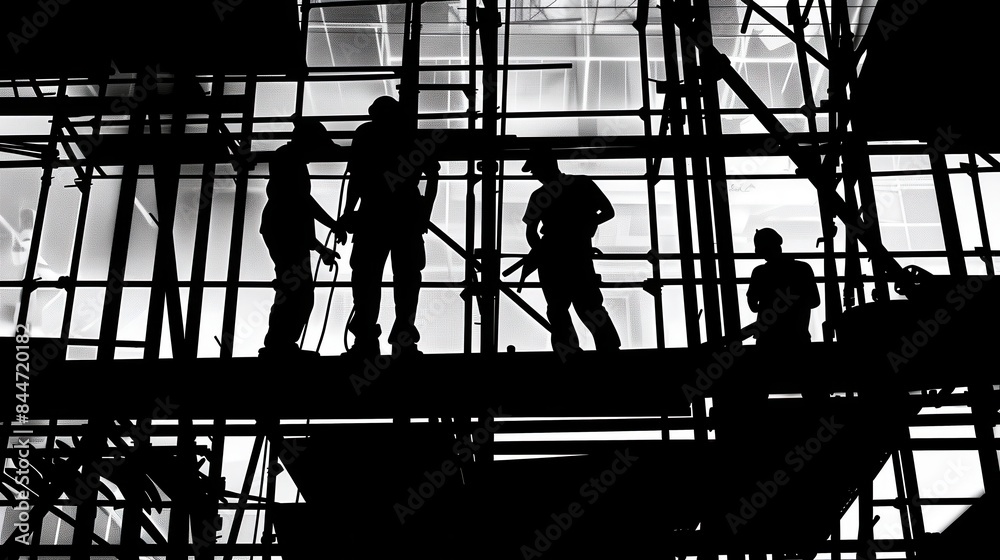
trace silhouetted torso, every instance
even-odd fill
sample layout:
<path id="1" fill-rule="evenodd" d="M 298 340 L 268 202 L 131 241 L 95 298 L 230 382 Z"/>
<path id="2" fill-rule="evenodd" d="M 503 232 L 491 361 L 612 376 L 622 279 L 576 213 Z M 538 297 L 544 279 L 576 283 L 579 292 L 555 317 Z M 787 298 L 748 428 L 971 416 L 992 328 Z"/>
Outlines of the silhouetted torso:
<path id="1" fill-rule="evenodd" d="M 395 305 L 395 320 L 389 332 L 389 341 L 395 347 L 411 353 L 419 353 L 415 343 L 420 340 L 420 333 L 415 324 L 422 272 L 427 263 L 423 235 L 428 226 L 429 214 L 437 187 L 436 171 L 440 167 L 416 141 L 416 133 L 389 117 L 380 117 L 359 126 L 352 141 L 348 170 L 350 175 L 347 203 L 353 225 L 353 248 L 351 259 L 354 312 L 348 328 L 355 336 L 355 345 L 348 351 L 357 355 L 377 355 L 381 327 L 378 322 L 382 289 L 379 285 L 387 258 L 391 258 L 393 277 L 393 297 Z M 427 177 L 427 195 L 421 193 L 418 185 L 432 166 L 435 174 Z"/>
<path id="2" fill-rule="evenodd" d="M 278 148 L 270 165 L 270 179 L 266 188 L 268 199 L 263 210 L 260 231 L 277 270 L 307 261 L 315 238 L 315 231 L 312 217 L 307 215 L 306 211 L 311 191 L 307 163 L 295 154 L 293 149 L 286 145 Z"/>
<path id="3" fill-rule="evenodd" d="M 314 289 L 311 273 L 311 251 L 316 247 L 315 224 L 307 162 L 297 146 L 285 145 L 277 149 L 270 164 L 270 177 L 266 189 L 268 200 L 262 212 L 260 231 L 274 265 L 275 273 L 275 298 L 268 317 L 268 331 L 264 340 L 264 347 L 258 352 L 262 356 L 279 356 L 300 350 L 297 344 L 313 306 Z"/>
<path id="4" fill-rule="evenodd" d="M 417 149 L 413 142 L 414 138 L 402 129 L 386 124 L 368 122 L 359 126 L 352 142 L 352 156 L 348 166 L 352 181 L 359 182 L 361 196 L 358 214 L 362 224 L 357 232 L 372 233 L 385 233 L 404 225 L 415 225 L 420 214 L 413 211 L 420 195 L 418 186 L 421 178 L 421 170 L 410 162 L 423 162 L 426 156 Z"/>
<path id="5" fill-rule="evenodd" d="M 758 302 L 758 328 L 762 331 L 757 337 L 758 344 L 791 343 L 802 343 L 810 341 L 809 326 L 811 310 L 819 304 L 818 290 L 812 268 L 804 262 L 782 256 L 758 266 L 753 270 L 747 295 L 749 300 Z"/>
<path id="6" fill-rule="evenodd" d="M 601 208 L 600 203 L 604 196 L 597 185 L 589 177 L 570 175 L 564 175 L 564 184 L 552 184 L 544 185 L 535 190 L 530 197 L 524 218 L 525 222 L 540 221 L 543 244 L 559 244 L 563 250 L 583 246 L 590 247 L 592 238 L 596 231 L 596 223 L 591 219 Z"/>
<path id="7" fill-rule="evenodd" d="M 596 231 L 600 213 L 612 213 L 610 203 L 597 185 L 586 176 L 560 175 L 559 179 L 547 182 L 533 192 L 529 199 L 523 219 L 530 232 L 540 224 L 541 239 L 531 250 L 538 262 L 539 279 L 547 305 L 546 314 L 551 326 L 551 345 L 562 359 L 579 349 L 579 339 L 569 313 L 571 305 L 593 336 L 597 350 L 617 350 L 621 345 L 621 340 L 604 304 L 599 284 L 600 278 L 594 269 L 592 239 Z"/>

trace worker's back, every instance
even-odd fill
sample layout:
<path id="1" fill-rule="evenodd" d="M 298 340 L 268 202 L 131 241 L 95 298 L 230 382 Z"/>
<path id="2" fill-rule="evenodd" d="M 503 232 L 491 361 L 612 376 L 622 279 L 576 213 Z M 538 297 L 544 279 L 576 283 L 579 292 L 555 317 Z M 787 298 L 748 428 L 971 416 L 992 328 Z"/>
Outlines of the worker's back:
<path id="1" fill-rule="evenodd" d="M 260 231 L 272 259 L 277 268 L 292 264 L 300 264 L 308 258 L 315 235 L 313 220 L 308 214 L 307 207 L 311 191 L 307 164 L 304 159 L 298 157 L 293 147 L 285 145 L 277 149 L 269 166 L 270 176 L 266 189 L 268 200 L 262 212 Z"/>
<path id="2" fill-rule="evenodd" d="M 575 243 L 589 243 L 596 231 L 596 224 L 593 219 L 600 206 L 602 195 L 597 185 L 589 177 L 563 174 L 562 180 L 544 185 L 533 192 L 525 215 L 535 214 L 542 225 L 540 232 L 550 242 L 558 240 Z"/>
<path id="3" fill-rule="evenodd" d="M 818 291 L 812 269 L 809 264 L 786 257 L 780 257 L 758 266 L 752 272 L 749 289 L 752 296 L 760 302 L 760 308 L 758 312 L 758 327 L 761 332 L 757 337 L 758 344 L 806 343 L 810 341 L 809 323 L 812 309 L 818 305 L 819 301 Z"/>

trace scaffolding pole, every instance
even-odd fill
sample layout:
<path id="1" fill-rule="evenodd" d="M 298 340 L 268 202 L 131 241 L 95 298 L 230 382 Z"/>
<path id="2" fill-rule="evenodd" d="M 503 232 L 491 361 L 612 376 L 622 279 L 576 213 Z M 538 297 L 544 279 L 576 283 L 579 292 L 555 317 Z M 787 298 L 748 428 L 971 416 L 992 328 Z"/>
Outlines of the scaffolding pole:
<path id="1" fill-rule="evenodd" d="M 712 209 L 715 222 L 716 243 L 724 329 L 728 336 L 736 335 L 744 325 L 740 315 L 739 296 L 737 292 L 732 223 L 730 210 L 728 184 L 725 178 L 727 174 L 725 156 L 710 151 L 708 158 L 711 179 Z M 706 137 L 710 141 L 721 139 L 723 133 L 718 92 L 717 77 L 703 69 L 701 77 L 701 90 L 703 106 Z M 712 44 L 714 40 L 708 0 L 695 0 L 695 13 L 705 31 L 698 38 Z"/>
<path id="2" fill-rule="evenodd" d="M 115 358 L 124 282 L 131 231 L 133 211 L 133 204 L 136 194 L 140 164 L 136 162 L 130 162 L 124 167 L 119 194 L 104 297 L 104 305 L 97 356 L 98 360 L 111 360 Z M 130 112 L 128 133 L 131 138 L 143 137 L 146 118 L 145 107 L 141 103 Z M 141 76 L 136 77 L 135 87 L 143 88 Z"/>
<path id="3" fill-rule="evenodd" d="M 651 285 L 649 291 L 653 298 L 654 312 L 655 342 L 657 348 L 664 348 L 665 338 L 660 263 L 659 259 L 651 257 L 659 253 L 659 231 L 656 190 L 661 159 L 648 156 L 645 160 L 647 180 L 646 185 L 650 235 L 650 263 L 652 267 Z M 640 114 L 643 124 L 644 135 L 648 138 L 652 137 L 652 116 L 650 95 L 647 32 L 649 5 L 645 2 L 638 2 L 637 17 L 632 25 L 638 33 L 640 84 L 642 95 L 642 108 Z M 660 131 L 664 130 L 662 124 L 667 118 L 662 115 Z"/>
<path id="4" fill-rule="evenodd" d="M 690 347 L 701 343 L 701 332 L 698 309 L 694 251 L 686 157 L 675 153 L 673 160 L 673 180 L 678 230 L 678 250 L 680 254 L 683 306 L 686 334 L 686 344 Z M 664 97 L 664 114 L 661 118 L 661 130 L 669 123 L 670 136 L 681 144 L 685 139 L 684 126 L 685 114 L 682 110 L 682 87 L 678 65 L 678 54 L 676 25 L 677 11 L 675 1 L 661 3 L 660 7 L 666 79 Z"/>

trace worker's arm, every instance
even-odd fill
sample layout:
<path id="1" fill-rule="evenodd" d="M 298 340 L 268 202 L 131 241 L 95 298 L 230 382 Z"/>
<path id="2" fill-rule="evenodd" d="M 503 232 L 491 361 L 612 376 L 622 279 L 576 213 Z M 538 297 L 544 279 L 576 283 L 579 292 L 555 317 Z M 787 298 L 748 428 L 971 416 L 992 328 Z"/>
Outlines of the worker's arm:
<path id="1" fill-rule="evenodd" d="M 347 166 L 347 171 L 349 175 L 347 183 L 347 189 L 345 205 L 343 211 L 345 216 L 352 213 L 356 210 L 361 197 L 362 183 L 358 174 L 363 174 L 366 166 L 365 159 L 366 152 L 369 148 L 366 144 L 366 137 L 360 127 L 351 146 L 351 154 Z"/>
<path id="2" fill-rule="evenodd" d="M 541 239 L 538 230 L 539 221 L 527 221 L 526 238 L 530 248 L 535 249 L 538 245 Z"/>
<path id="3" fill-rule="evenodd" d="M 600 225 L 610 220 L 614 217 L 615 213 L 613 206 L 605 194 L 598 187 L 596 190 L 596 201 L 597 205 L 596 208 L 597 212 L 595 225 Z"/>
<path id="4" fill-rule="evenodd" d="M 348 181 L 348 185 L 344 209 L 345 214 L 355 211 L 361 196 L 361 187 L 360 183 L 353 174 L 352 174 Z"/>
<path id="5" fill-rule="evenodd" d="M 758 273 L 756 267 L 752 272 L 750 281 L 747 292 L 747 299 L 750 311 L 756 313 L 760 311 L 760 301 L 759 296 L 757 293 L 758 289 L 757 287 L 759 281 L 757 277 Z"/>
<path id="6" fill-rule="evenodd" d="M 803 282 L 801 299 L 800 304 L 804 307 L 811 309 L 818 307 L 821 302 L 817 284 L 811 267 L 807 263 L 803 263 Z"/>
<path id="7" fill-rule="evenodd" d="M 319 253 L 321 259 L 325 264 L 330 265 L 334 264 L 334 260 L 340 256 L 337 252 L 328 248 L 322 243 L 318 239 L 314 239 L 313 250 Z"/>
<path id="8" fill-rule="evenodd" d="M 588 179 L 585 183 L 574 185 L 574 188 L 579 188 L 588 189 L 586 195 L 589 199 L 590 210 L 581 216 L 581 222 L 584 226 L 590 228 L 586 231 L 590 237 L 595 237 L 598 226 L 610 220 L 614 217 L 615 213 L 614 209 L 610 201 L 597 185 Z"/>
<path id="9" fill-rule="evenodd" d="M 308 202 L 310 206 L 310 212 L 314 219 L 322 224 L 332 230 L 337 231 L 339 227 L 337 223 L 320 205 L 314 198 L 310 197 Z"/>
<path id="10" fill-rule="evenodd" d="M 532 249 L 536 248 L 541 240 L 538 229 L 540 224 L 543 212 L 543 208 L 539 203 L 537 199 L 537 195 L 539 191 L 535 190 L 529 197 L 528 203 L 522 220 L 526 225 L 526 238 L 529 245 Z"/>
<path id="11" fill-rule="evenodd" d="M 436 161 L 430 163 L 426 171 L 426 184 L 424 197 L 425 211 L 423 217 L 425 220 L 425 224 L 430 222 L 430 220 L 438 190 L 440 164 Z M 427 231 L 425 226 L 424 231 Z"/>
<path id="12" fill-rule="evenodd" d="M 340 220 L 341 229 L 338 231 L 335 243 L 345 244 L 347 240 L 347 233 L 355 230 L 357 219 L 355 212 L 361 197 L 362 187 L 362 180 L 357 176 L 357 171 L 360 166 L 358 160 L 353 158 L 348 163 L 347 170 L 349 177 L 347 181 L 347 188 L 345 204 Z"/>

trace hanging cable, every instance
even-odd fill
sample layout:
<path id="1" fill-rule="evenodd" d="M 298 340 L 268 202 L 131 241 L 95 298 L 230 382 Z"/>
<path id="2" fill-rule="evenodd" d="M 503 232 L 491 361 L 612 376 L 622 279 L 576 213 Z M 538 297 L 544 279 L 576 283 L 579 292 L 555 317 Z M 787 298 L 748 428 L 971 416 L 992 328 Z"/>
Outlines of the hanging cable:
<path id="1" fill-rule="evenodd" d="M 335 259 L 332 267 L 334 268 L 333 283 L 330 290 L 324 319 L 316 350 L 318 352 L 323 341 L 329 318 L 335 286 L 339 273 L 339 265 Z"/>
<path id="2" fill-rule="evenodd" d="M 332 302 L 337 280 L 339 276 L 339 263 L 335 259 L 332 266 L 334 272 L 333 281 L 328 297 L 323 323 L 316 349 L 317 354 L 319 352 L 324 338 L 327 327 L 332 306 Z M 336 220 L 340 220 L 342 216 L 343 206 L 346 189 L 347 173 L 345 172 L 341 184 Z M 347 347 L 347 333 L 350 322 L 354 315 L 354 309 L 353 306 L 345 325 L 344 340 L 345 350 Z M 317 281 L 321 260 L 317 264 L 313 279 L 314 283 Z M 330 238 L 334 233 L 331 228 L 323 245 L 328 247 Z M 304 344 L 308 323 L 300 339 L 300 347 Z M 336 240 L 334 249 L 336 248 Z"/>
<path id="3" fill-rule="evenodd" d="M 349 314 L 348 319 L 345 325 L 343 336 L 343 339 L 345 350 L 348 346 L 348 340 L 349 326 L 355 314 L 355 307 L 352 306 L 351 312 Z"/>
<path id="4" fill-rule="evenodd" d="M 313 284 L 317 283 L 319 270 L 322 263 L 322 259 L 319 259 L 316 265 L 313 278 Z M 308 325 L 308 321 L 307 321 L 299 340 L 299 345 L 300 347 L 304 346 Z M 324 243 L 324 247 L 328 246 L 329 240 L 333 233 L 332 228 L 328 233 L 328 234 Z M 332 298 L 333 287 L 331 287 L 331 296 Z M 327 309 L 327 315 L 329 312 L 329 306 Z M 333 263 L 336 264 L 336 259 Z"/>

